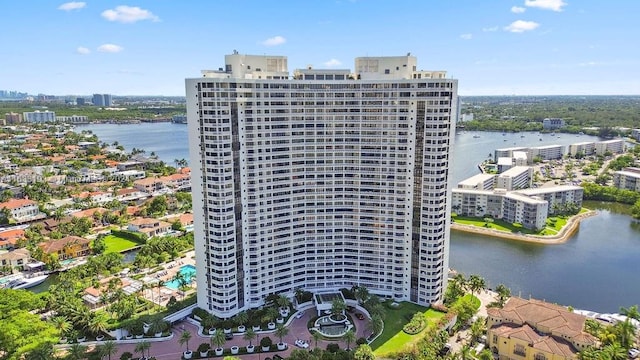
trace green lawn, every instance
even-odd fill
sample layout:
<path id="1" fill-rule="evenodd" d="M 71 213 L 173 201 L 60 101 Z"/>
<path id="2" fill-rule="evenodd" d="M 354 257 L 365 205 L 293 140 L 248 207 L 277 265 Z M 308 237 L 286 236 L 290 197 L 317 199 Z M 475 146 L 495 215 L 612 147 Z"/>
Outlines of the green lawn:
<path id="1" fill-rule="evenodd" d="M 384 357 L 389 354 L 397 352 L 403 348 L 416 342 L 422 338 L 431 325 L 432 327 L 436 322 L 445 315 L 443 313 L 421 306 L 407 302 L 402 302 L 398 308 L 387 307 L 384 319 L 384 332 L 370 345 L 377 357 Z M 423 331 L 415 335 L 406 334 L 402 329 L 404 325 L 408 323 L 416 312 L 423 312 L 428 320 L 428 325 Z"/>
<path id="2" fill-rule="evenodd" d="M 110 234 L 104 237 L 106 248 L 105 253 L 120 252 L 128 250 L 141 245 L 139 243 Z"/>
<path id="3" fill-rule="evenodd" d="M 478 227 L 494 229 L 499 231 L 510 232 L 514 233 L 519 232 L 523 234 L 537 234 L 537 232 L 521 227 L 515 226 L 511 223 L 506 222 L 498 219 L 494 219 L 493 222 L 485 222 L 484 218 L 468 217 L 458 215 L 453 217 L 453 222 L 465 225 L 470 225 Z"/>

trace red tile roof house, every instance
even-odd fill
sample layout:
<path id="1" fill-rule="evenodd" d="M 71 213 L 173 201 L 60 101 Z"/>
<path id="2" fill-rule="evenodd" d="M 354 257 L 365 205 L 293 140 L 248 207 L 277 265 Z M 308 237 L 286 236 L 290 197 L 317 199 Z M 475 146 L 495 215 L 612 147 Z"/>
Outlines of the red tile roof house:
<path id="1" fill-rule="evenodd" d="M 133 220 L 129 223 L 128 230 L 141 233 L 148 237 L 159 236 L 165 234 L 171 230 L 171 224 L 167 222 L 151 218 L 138 218 Z"/>
<path id="2" fill-rule="evenodd" d="M 132 201 L 140 199 L 147 198 L 148 196 L 149 195 L 137 189 L 131 188 L 124 188 L 126 189 L 121 189 L 117 190 L 116 195 L 116 200 L 123 202 L 126 201 Z"/>
<path id="3" fill-rule="evenodd" d="M 23 266 L 29 262 L 30 258 L 30 252 L 26 249 L 23 248 L 12 251 L 6 253 L 0 254 L 0 266 L 5 267 L 10 267 L 12 273 L 16 270 L 22 270 Z"/>
<path id="4" fill-rule="evenodd" d="M 41 243 L 37 245 L 42 248 L 43 252 L 48 254 L 57 253 L 59 261 L 89 255 L 91 252 L 90 245 L 90 240 L 81 237 L 73 236 L 68 236 L 60 239 Z"/>
<path id="5" fill-rule="evenodd" d="M 6 208 L 10 210 L 11 214 L 11 218 L 17 223 L 23 223 L 44 218 L 47 216 L 42 213 L 40 213 L 37 202 L 27 199 L 12 199 L 6 202 L 0 203 L 0 209 Z"/>
<path id="6" fill-rule="evenodd" d="M 8 230 L 0 232 L 0 249 L 4 249 L 15 248 L 18 241 L 25 239 L 25 231 L 22 229 L 11 229 L 13 230 Z"/>
<path id="7" fill-rule="evenodd" d="M 134 187 L 139 190 L 149 194 L 153 193 L 164 188 L 165 186 L 164 182 L 159 178 L 144 178 L 146 179 L 141 179 L 134 181 Z"/>

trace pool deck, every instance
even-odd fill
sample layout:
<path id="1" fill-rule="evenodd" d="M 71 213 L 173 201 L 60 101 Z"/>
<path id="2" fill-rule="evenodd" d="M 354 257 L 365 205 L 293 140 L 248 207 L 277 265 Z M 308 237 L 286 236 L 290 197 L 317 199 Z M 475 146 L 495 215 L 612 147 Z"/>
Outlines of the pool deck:
<path id="1" fill-rule="evenodd" d="M 149 277 L 160 280 L 164 282 L 168 282 L 172 280 L 179 271 L 182 266 L 187 265 L 195 266 L 194 251 L 190 251 L 180 258 L 163 265 L 163 269 L 154 273 L 148 274 Z M 144 291 L 144 298 L 162 306 L 166 306 L 167 303 L 172 296 L 179 300 L 183 297 L 182 292 L 176 289 L 172 289 L 166 286 L 162 286 L 160 289 L 155 288 Z M 185 297 L 197 289 L 197 278 L 192 280 L 190 287 L 184 295 Z"/>

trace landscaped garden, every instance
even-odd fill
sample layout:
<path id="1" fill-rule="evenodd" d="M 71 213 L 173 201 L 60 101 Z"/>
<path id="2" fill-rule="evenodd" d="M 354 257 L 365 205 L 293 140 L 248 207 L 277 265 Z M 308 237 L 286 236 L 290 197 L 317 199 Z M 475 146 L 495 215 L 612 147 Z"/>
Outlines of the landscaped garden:
<path id="1" fill-rule="evenodd" d="M 386 302 L 387 307 L 384 314 L 384 329 L 381 335 L 375 341 L 371 343 L 371 347 L 374 351 L 375 357 L 384 357 L 390 354 L 399 352 L 405 347 L 410 346 L 421 339 L 423 335 L 429 328 L 438 324 L 440 319 L 444 317 L 445 313 L 441 312 L 408 302 L 402 302 L 395 306 L 391 306 L 391 302 Z M 413 319 L 415 314 L 423 314 L 426 325 L 418 332 L 412 335 L 407 333 L 402 329 Z"/>

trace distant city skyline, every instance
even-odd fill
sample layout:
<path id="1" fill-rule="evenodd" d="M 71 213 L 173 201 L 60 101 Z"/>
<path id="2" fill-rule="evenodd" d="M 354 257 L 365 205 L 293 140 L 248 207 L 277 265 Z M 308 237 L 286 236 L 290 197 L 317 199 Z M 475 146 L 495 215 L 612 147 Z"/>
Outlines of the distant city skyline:
<path id="1" fill-rule="evenodd" d="M 200 76 L 200 70 L 222 67 L 220 59 L 236 50 L 244 54 L 288 55 L 290 69 L 307 67 L 353 69 L 352 59 L 358 56 L 386 56 L 411 54 L 420 58 L 419 69 L 447 71 L 450 77 L 458 79 L 460 96 L 490 95 L 640 95 L 640 52 L 633 28 L 640 2 L 630 1 L 509 0 L 483 2 L 468 0 L 440 2 L 361 0 L 264 2 L 260 1 L 183 3 L 142 0 L 135 2 L 108 1 L 38 2 L 32 1 L 0 2 L 5 28 L 10 30 L 3 40 L 0 88 L 35 94 L 39 93 L 61 95 L 104 93 L 116 95 L 151 95 L 184 96 L 184 78 Z"/>

